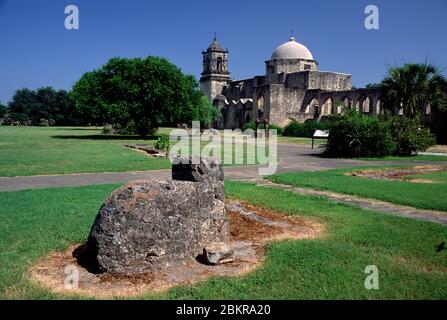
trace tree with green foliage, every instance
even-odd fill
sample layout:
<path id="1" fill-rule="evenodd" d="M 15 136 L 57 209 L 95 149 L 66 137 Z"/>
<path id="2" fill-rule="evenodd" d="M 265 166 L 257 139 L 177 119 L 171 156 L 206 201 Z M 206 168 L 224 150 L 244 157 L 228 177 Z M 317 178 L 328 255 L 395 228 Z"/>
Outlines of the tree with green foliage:
<path id="1" fill-rule="evenodd" d="M 42 120 L 54 120 L 55 124 L 60 125 L 68 125 L 76 123 L 76 116 L 74 112 L 74 106 L 68 94 L 65 90 L 59 90 L 57 91 L 51 87 L 44 87 L 36 90 L 32 90 L 25 88 L 16 91 L 9 105 L 9 112 L 10 116 L 13 120 L 24 121 L 30 120 L 33 125 L 39 125 Z"/>
<path id="2" fill-rule="evenodd" d="M 35 91 L 25 88 L 16 91 L 13 96 L 9 104 L 9 112 L 11 119 L 15 120 L 22 121 L 28 120 L 30 116 L 34 113 L 37 108 L 37 100 Z"/>
<path id="3" fill-rule="evenodd" d="M 70 96 L 69 92 L 62 90 L 58 90 L 53 93 L 53 103 L 51 106 L 50 113 L 51 117 L 55 122 L 56 125 L 72 125 L 79 124 L 79 116 L 76 111 L 74 104 Z"/>
<path id="4" fill-rule="evenodd" d="M 369 83 L 364 87 L 367 89 L 380 89 L 380 84 L 378 83 Z"/>
<path id="5" fill-rule="evenodd" d="M 4 117 L 6 115 L 7 111 L 8 111 L 6 106 L 1 103 L 1 100 L 0 103 L 0 118 Z"/>
<path id="6" fill-rule="evenodd" d="M 402 105 L 403 109 L 403 114 L 408 117 L 419 119 L 422 113 L 423 107 L 428 103 L 432 108 L 443 109 L 447 106 L 443 93 L 447 87 L 447 81 L 438 68 L 430 64 L 418 64 L 410 63 L 400 67 L 390 68 L 386 77 L 380 84 L 383 94 L 383 103 L 385 108 L 392 111 L 398 108 Z"/>
<path id="7" fill-rule="evenodd" d="M 125 59 L 121 58 L 114 58 L 97 70 L 84 74 L 81 79 L 74 84 L 71 96 L 80 112 L 87 115 L 104 124 L 108 122 L 118 128 L 127 128 L 143 136 L 152 132 L 161 125 L 175 125 L 179 123 L 197 120 L 208 126 L 221 115 L 216 110 L 206 99 L 201 92 L 198 84 L 193 76 L 184 75 L 180 69 L 165 58 L 150 56 L 146 58 Z"/>
<path id="8" fill-rule="evenodd" d="M 101 78 L 102 74 L 96 70 L 94 71 L 85 73 L 73 86 L 72 90 L 70 93 L 71 100 L 75 103 L 76 111 L 79 114 L 82 124 L 87 124 L 102 125 L 108 121 L 108 112 L 103 100 L 102 95 Z"/>

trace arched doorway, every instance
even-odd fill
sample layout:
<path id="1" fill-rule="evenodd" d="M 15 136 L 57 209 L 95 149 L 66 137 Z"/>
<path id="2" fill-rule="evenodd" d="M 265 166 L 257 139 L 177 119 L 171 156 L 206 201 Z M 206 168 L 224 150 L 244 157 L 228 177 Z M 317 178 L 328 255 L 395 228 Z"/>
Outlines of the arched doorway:
<path id="1" fill-rule="evenodd" d="M 258 96 L 257 101 L 258 117 L 262 120 L 264 116 L 264 103 L 265 103 L 263 94 L 261 92 Z"/>
<path id="2" fill-rule="evenodd" d="M 313 99 L 312 99 L 310 103 L 306 109 L 308 111 L 307 113 L 313 114 L 314 118 L 318 118 L 320 115 L 320 108 L 319 101 L 315 98 Z"/>
<path id="3" fill-rule="evenodd" d="M 363 100 L 362 108 L 362 112 L 365 113 L 369 114 L 371 111 L 371 104 L 370 99 L 371 98 L 367 97 Z"/>
<path id="4" fill-rule="evenodd" d="M 332 114 L 332 107 L 333 103 L 332 98 L 327 98 L 322 107 L 321 114 L 324 115 L 328 115 Z"/>
<path id="5" fill-rule="evenodd" d="M 376 114 L 380 115 L 381 113 L 382 115 L 382 109 L 381 102 L 379 99 L 376 103 Z"/>

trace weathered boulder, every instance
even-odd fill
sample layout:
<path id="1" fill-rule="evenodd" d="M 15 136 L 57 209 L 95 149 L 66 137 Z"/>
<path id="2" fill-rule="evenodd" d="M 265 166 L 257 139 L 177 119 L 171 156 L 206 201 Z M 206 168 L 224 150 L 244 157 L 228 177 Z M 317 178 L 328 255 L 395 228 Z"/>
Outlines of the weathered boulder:
<path id="1" fill-rule="evenodd" d="M 181 263 L 196 258 L 208 244 L 228 241 L 229 229 L 224 204 L 223 166 L 215 160 L 202 159 L 198 165 L 190 162 L 173 165 L 172 174 L 174 180 L 168 181 L 145 180 L 132 182 L 113 192 L 101 208 L 96 218 L 89 236 L 84 257 L 91 261 L 99 271 L 112 273 L 127 274 L 148 272 L 168 266 Z"/>

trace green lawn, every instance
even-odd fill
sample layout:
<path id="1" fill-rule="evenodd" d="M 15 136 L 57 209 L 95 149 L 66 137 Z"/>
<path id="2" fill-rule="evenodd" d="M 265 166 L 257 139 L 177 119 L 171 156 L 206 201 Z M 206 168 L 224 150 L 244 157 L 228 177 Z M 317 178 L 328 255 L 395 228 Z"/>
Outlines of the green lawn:
<path id="1" fill-rule="evenodd" d="M 447 161 L 447 156 L 433 155 L 416 155 L 412 156 L 399 156 L 401 157 L 396 156 L 376 157 L 371 157 L 357 158 L 358 160 L 373 161 Z"/>
<path id="2" fill-rule="evenodd" d="M 165 158 L 152 158 L 145 155 L 141 152 L 124 147 L 125 144 L 136 143 L 153 145 L 157 137 L 143 139 L 137 136 L 111 135 L 102 135 L 100 128 L 60 127 L 22 127 L 0 126 L 0 176 L 18 176 L 102 172 L 117 172 L 167 169 L 171 167 L 170 161 Z M 242 150 L 232 148 L 233 157 L 238 154 L 243 160 L 242 164 L 247 164 L 247 149 L 245 144 Z M 169 134 L 171 128 L 160 128 L 160 134 Z M 256 164 L 265 164 L 265 161 L 256 159 Z M 202 141 L 201 147 L 209 144 Z M 222 147 L 222 155 L 224 151 Z"/>
<path id="3" fill-rule="evenodd" d="M 288 143 L 303 144 L 310 145 L 312 144 L 312 140 L 311 138 L 303 137 L 296 137 L 282 136 L 278 136 L 278 142 L 281 143 Z M 314 141 L 314 145 L 317 146 L 321 146 L 325 144 L 327 140 L 325 139 L 315 139 Z"/>
<path id="4" fill-rule="evenodd" d="M 447 211 L 447 176 L 443 173 L 433 173 L 432 176 L 437 176 L 437 184 L 424 184 L 399 181 L 393 181 L 377 180 L 346 175 L 345 173 L 357 170 L 370 169 L 376 169 L 380 167 L 362 167 L 358 168 L 340 169 L 310 172 L 305 172 L 286 174 L 280 174 L 274 175 L 268 178 L 274 182 L 318 189 L 323 190 L 329 190 L 341 193 L 356 195 L 368 198 L 372 198 L 423 209 L 432 209 L 436 210 Z"/>
<path id="5" fill-rule="evenodd" d="M 109 136 L 101 135 L 101 129 L 89 128 L 35 127 L 20 127 L 0 126 L 0 176 L 16 176 L 97 172 L 112 172 L 133 171 L 170 168 L 170 163 L 167 159 L 159 158 L 150 158 L 141 153 L 125 148 L 123 144 L 134 143 L 144 143 L 153 144 L 155 140 L 143 140 L 135 136 Z"/>
<path id="6" fill-rule="evenodd" d="M 447 299 L 447 249 L 437 253 L 436 246 L 447 239 L 446 227 L 432 223 L 391 216 L 331 202 L 317 197 L 300 196 L 289 192 L 235 182 L 226 182 L 226 192 L 228 196 L 235 197 L 293 215 L 309 217 L 326 226 L 326 234 L 318 240 L 286 241 L 273 243 L 268 246 L 266 262 L 260 269 L 243 277 L 233 278 L 218 277 L 196 285 L 175 288 L 163 294 L 147 295 L 142 298 L 193 299 Z M 0 298 L 43 299 L 62 298 L 30 283 L 25 271 L 38 258 L 54 250 L 64 250 L 70 244 L 85 241 L 100 204 L 117 185 L 103 185 L 72 188 L 48 189 L 0 193 L 0 277 Z M 366 290 L 364 286 L 366 265 L 376 265 L 379 269 L 380 290 Z"/>
<path id="7" fill-rule="evenodd" d="M 447 161 L 447 156 L 437 155 L 416 155 L 414 156 L 397 156 L 375 157 L 369 157 L 355 158 L 359 160 L 372 161 Z M 302 137 L 298 137 L 278 136 L 278 143 L 296 144 L 300 144 L 311 145 L 313 139 Z M 326 139 L 314 139 L 314 149 L 321 149 L 327 141 Z"/>
<path id="8" fill-rule="evenodd" d="M 444 172 L 439 172 L 424 174 L 419 174 L 409 175 L 405 176 L 405 180 L 409 180 L 410 181 L 414 179 L 426 179 L 430 180 L 434 183 L 447 183 L 447 171 L 442 171 Z"/>

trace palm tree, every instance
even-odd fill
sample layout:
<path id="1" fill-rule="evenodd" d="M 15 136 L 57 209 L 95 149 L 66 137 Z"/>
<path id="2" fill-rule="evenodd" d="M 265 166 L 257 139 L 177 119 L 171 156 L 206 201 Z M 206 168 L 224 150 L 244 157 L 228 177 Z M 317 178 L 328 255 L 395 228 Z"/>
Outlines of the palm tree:
<path id="1" fill-rule="evenodd" d="M 430 64 L 411 64 L 413 63 L 397 67 L 388 69 L 388 74 L 385 79 L 381 82 L 380 86 L 383 94 L 383 103 L 385 108 L 392 111 L 402 107 L 404 116 L 419 119 L 422 113 L 424 107 L 428 105 L 432 108 L 436 108 L 439 110 L 445 109 L 447 104 L 444 94 L 447 89 L 447 81 L 438 68 Z"/>

